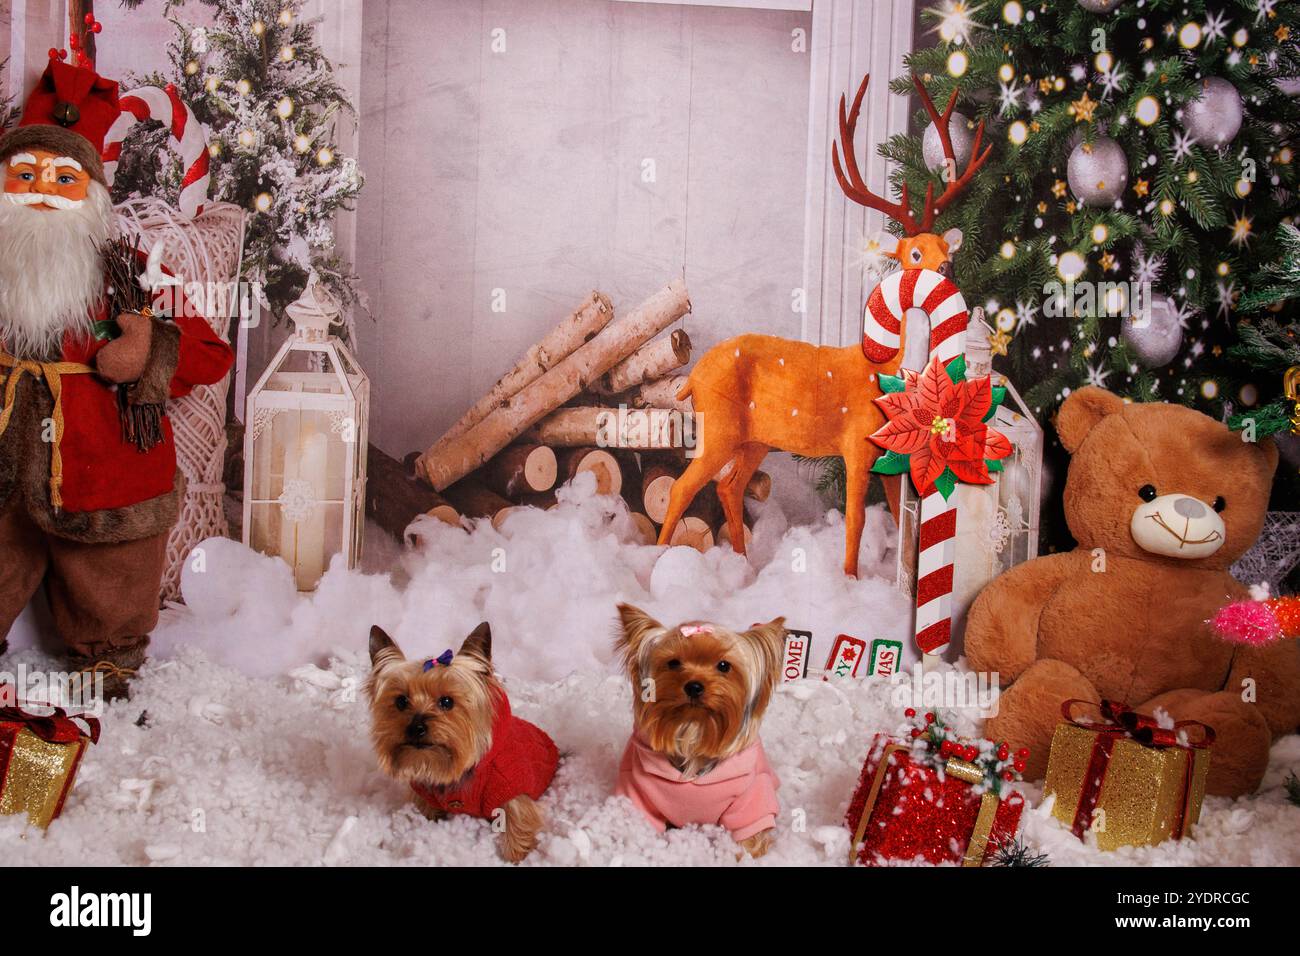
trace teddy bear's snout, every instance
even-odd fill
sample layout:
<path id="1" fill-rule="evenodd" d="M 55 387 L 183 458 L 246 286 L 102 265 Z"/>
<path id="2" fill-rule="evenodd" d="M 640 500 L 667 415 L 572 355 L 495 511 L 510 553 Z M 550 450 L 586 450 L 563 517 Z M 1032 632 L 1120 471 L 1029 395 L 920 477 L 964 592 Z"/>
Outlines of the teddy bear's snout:
<path id="1" fill-rule="evenodd" d="M 1134 511 L 1130 525 L 1131 536 L 1139 546 L 1148 552 L 1165 556 L 1187 559 L 1206 557 L 1218 551 L 1224 545 L 1226 528 L 1219 514 L 1195 497 L 1181 494 L 1161 495 L 1142 504 Z"/>

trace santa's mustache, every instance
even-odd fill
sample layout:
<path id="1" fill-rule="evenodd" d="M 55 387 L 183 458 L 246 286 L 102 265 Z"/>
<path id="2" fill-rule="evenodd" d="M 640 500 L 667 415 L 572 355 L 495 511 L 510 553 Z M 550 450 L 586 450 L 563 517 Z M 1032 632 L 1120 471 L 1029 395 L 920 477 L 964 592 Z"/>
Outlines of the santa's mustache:
<path id="1" fill-rule="evenodd" d="M 80 208 L 85 200 L 73 200 L 57 194 L 25 193 L 13 193 L 5 192 L 4 198 L 13 204 L 26 206 L 45 205 L 55 209 L 66 210 Z"/>

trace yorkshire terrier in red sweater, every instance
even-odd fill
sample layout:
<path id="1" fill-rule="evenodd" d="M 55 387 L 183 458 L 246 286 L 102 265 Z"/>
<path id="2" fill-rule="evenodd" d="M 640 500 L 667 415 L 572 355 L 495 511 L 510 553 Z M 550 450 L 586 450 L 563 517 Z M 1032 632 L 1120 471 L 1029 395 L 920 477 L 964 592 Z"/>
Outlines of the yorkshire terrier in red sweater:
<path id="1" fill-rule="evenodd" d="M 501 856 L 509 862 L 521 862 L 536 845 L 545 819 L 537 802 L 554 776 L 558 762 L 557 746 L 545 732 L 512 714 L 505 689 L 492 670 L 490 625 L 482 623 L 467 637 L 456 654 L 449 649 L 434 658 L 408 661 L 389 635 L 377 626 L 372 627 L 368 646 L 373 669 L 367 684 L 372 714 L 372 740 L 382 772 L 411 786 L 418 807 L 431 819 L 440 820 L 451 814 L 467 814 L 490 820 L 501 835 L 498 846 Z"/>

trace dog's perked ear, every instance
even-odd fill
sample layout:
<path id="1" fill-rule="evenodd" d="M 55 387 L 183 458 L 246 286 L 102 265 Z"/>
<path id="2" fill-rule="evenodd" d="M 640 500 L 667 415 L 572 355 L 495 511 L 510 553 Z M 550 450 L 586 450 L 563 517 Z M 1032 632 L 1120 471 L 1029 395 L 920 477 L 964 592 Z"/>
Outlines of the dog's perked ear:
<path id="1" fill-rule="evenodd" d="M 618 603 L 617 608 L 619 613 L 621 625 L 621 632 L 616 639 L 616 644 L 625 649 L 635 646 L 649 632 L 662 629 L 662 625 L 641 609 L 627 603 Z"/>
<path id="2" fill-rule="evenodd" d="M 776 673 L 784 650 L 785 634 L 784 617 L 777 617 L 771 621 L 752 628 L 742 634 L 742 638 L 753 645 L 760 655 L 765 667 L 769 673 Z"/>
<path id="3" fill-rule="evenodd" d="M 389 663 L 396 663 L 406 660 L 400 649 L 389 635 L 377 625 L 371 627 L 369 642 L 369 653 L 373 668 L 378 668 Z"/>
<path id="4" fill-rule="evenodd" d="M 487 662 L 491 662 L 491 652 L 492 638 L 489 622 L 481 622 L 464 640 L 458 654 L 470 654 L 478 657 Z"/>
<path id="5" fill-rule="evenodd" d="M 663 633 L 663 626 L 639 608 L 625 603 L 619 603 L 617 607 L 620 618 L 620 625 L 615 636 L 615 648 L 622 653 L 624 663 L 629 669 L 635 681 L 644 661 L 641 659 L 643 652 L 647 652 L 653 643 L 647 643 L 647 637 Z"/>

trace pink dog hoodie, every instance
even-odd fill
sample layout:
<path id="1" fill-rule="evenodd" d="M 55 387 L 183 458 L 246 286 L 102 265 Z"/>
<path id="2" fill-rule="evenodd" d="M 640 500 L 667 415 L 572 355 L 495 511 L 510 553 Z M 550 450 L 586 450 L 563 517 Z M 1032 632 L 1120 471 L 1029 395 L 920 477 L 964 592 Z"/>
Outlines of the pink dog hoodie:
<path id="1" fill-rule="evenodd" d="M 616 794 L 630 798 L 660 832 L 669 825 L 714 824 L 724 826 L 738 842 L 774 826 L 779 807 L 776 792 L 779 782 L 768 762 L 760 741 L 720 762 L 700 778 L 687 779 L 662 755 L 654 751 L 635 732 L 627 744 L 620 766 Z"/>

